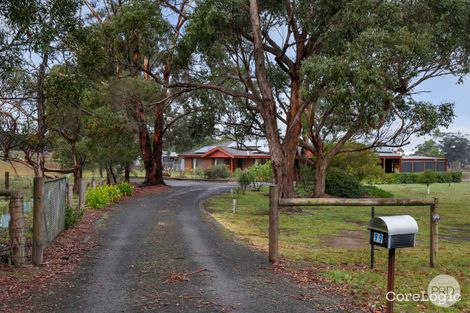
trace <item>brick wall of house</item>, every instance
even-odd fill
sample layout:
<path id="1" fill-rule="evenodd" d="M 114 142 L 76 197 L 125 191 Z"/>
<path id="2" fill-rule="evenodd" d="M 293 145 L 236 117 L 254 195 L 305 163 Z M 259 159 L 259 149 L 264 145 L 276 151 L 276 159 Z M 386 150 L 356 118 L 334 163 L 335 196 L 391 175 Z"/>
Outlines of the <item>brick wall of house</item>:
<path id="1" fill-rule="evenodd" d="M 205 169 L 211 168 L 212 167 L 214 163 L 213 159 L 199 159 L 198 162 L 198 167 Z"/>

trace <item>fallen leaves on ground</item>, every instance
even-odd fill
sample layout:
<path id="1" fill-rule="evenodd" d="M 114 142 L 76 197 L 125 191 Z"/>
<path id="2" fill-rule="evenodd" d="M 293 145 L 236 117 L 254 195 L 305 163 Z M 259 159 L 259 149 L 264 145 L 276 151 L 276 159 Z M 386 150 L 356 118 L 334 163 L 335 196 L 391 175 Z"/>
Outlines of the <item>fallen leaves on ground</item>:
<path id="1" fill-rule="evenodd" d="M 328 266 L 319 266 L 288 262 L 283 260 L 284 261 L 279 262 L 271 267 L 263 269 L 287 276 L 299 283 L 305 285 L 315 285 L 316 288 L 320 288 L 325 294 L 337 294 L 345 297 L 348 302 L 345 306 L 347 308 L 349 304 L 353 304 L 352 298 L 354 297 L 354 291 L 346 284 L 341 284 L 337 283 L 319 274 L 323 271 L 328 270 Z M 300 301 L 309 301 L 313 299 L 311 297 L 303 294 L 299 294 L 290 296 Z M 371 309 L 371 305 L 364 303 L 355 303 L 355 305 L 359 305 L 364 311 L 368 311 Z M 381 312 L 375 310 L 375 307 L 373 312 Z"/>
<path id="2" fill-rule="evenodd" d="M 54 288 L 66 287 L 74 281 L 69 279 L 63 279 L 68 275 L 75 273 L 77 265 L 85 259 L 94 257 L 88 254 L 92 249 L 98 245 L 96 226 L 97 222 L 104 213 L 111 210 L 107 209 L 96 210 L 90 209 L 85 211 L 85 214 L 79 224 L 72 228 L 64 230 L 44 251 L 44 263 L 38 267 L 26 264 L 19 268 L 14 267 L 4 263 L 0 263 L 0 304 L 0 312 L 31 312 L 33 308 L 32 300 L 34 296 L 47 292 Z M 139 197 L 161 192 L 168 190 L 168 186 L 149 186 L 145 187 L 137 187 L 133 195 L 122 199 L 129 199 L 133 197 Z M 26 244 L 31 247 L 31 240 Z"/>
<path id="3" fill-rule="evenodd" d="M 179 282 L 190 281 L 189 276 L 205 271 L 207 270 L 203 268 L 202 268 L 195 271 L 189 272 L 184 272 L 182 273 L 174 271 L 176 270 L 171 271 L 164 281 L 164 283 L 175 283 Z"/>

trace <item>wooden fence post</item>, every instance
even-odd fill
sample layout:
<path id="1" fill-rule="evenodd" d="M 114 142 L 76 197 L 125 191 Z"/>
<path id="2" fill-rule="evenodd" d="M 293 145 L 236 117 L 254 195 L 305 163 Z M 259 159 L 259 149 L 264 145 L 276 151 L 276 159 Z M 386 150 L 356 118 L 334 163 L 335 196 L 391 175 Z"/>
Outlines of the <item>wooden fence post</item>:
<path id="1" fill-rule="evenodd" d="M 22 210 L 23 208 L 23 198 L 21 192 L 12 192 L 10 196 L 9 207 L 10 220 L 9 225 L 10 248 L 11 254 L 11 261 L 14 266 L 20 266 L 24 263 L 25 255 L 25 247 L 24 226 L 24 222 Z"/>
<path id="2" fill-rule="evenodd" d="M 80 183 L 79 194 L 79 205 L 78 209 L 80 210 L 84 210 L 85 208 L 85 200 L 87 184 L 85 180 L 83 178 Z"/>
<path id="3" fill-rule="evenodd" d="M 44 185 L 45 181 L 44 177 L 34 177 L 33 214 L 33 242 L 32 263 L 37 266 L 43 263 L 44 237 L 45 230 L 44 207 L 43 199 L 44 195 Z"/>
<path id="4" fill-rule="evenodd" d="M 434 199 L 435 203 L 431 205 L 430 210 L 430 265 L 431 267 L 435 267 L 437 265 L 438 261 L 438 224 L 439 220 L 438 205 L 438 199 L 436 198 Z"/>
<path id="5" fill-rule="evenodd" d="M 67 186 L 67 196 L 68 204 L 69 208 L 73 208 L 73 190 L 74 184 L 72 183 L 68 183 Z"/>
<path id="6" fill-rule="evenodd" d="M 279 188 L 277 185 L 269 186 L 269 261 L 272 263 L 277 263 L 279 254 L 279 241 Z"/>
<path id="7" fill-rule="evenodd" d="M 370 244 L 370 269 L 373 269 L 374 267 L 375 247 L 374 249 L 375 245 L 374 244 Z M 373 207 L 371 207 L 370 216 L 370 217 L 372 220 L 375 216 L 375 208 Z"/>

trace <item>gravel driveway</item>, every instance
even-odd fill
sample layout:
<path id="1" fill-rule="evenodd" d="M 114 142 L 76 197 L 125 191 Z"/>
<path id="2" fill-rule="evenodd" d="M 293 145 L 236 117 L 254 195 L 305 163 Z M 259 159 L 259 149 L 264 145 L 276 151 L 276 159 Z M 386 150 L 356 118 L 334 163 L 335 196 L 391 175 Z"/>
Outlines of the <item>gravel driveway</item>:
<path id="1" fill-rule="evenodd" d="M 172 186 L 167 192 L 129 200 L 116 205 L 99 225 L 101 244 L 79 268 L 76 274 L 69 278 L 70 287 L 51 291 L 46 295 L 34 300 L 35 312 L 45 311 L 68 312 L 244 312 L 343 312 L 347 300 L 336 295 L 325 294 L 321 286 L 301 286 L 285 276 L 272 272 L 265 256 L 231 239 L 200 210 L 200 201 L 230 188 L 231 184 L 184 182 L 169 182 Z"/>

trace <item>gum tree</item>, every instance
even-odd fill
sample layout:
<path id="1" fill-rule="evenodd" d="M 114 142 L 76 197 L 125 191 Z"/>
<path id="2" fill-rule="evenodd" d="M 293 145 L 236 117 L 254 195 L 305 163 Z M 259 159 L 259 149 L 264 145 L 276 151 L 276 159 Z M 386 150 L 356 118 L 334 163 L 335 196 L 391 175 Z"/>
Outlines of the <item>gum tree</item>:
<path id="1" fill-rule="evenodd" d="M 307 1 L 205 0 L 199 2 L 190 19 L 180 54 L 190 54 L 192 72 L 189 78 L 184 77 L 170 86 L 184 88 L 208 88 L 234 97 L 248 99 L 250 108 L 261 115 L 265 134 L 270 146 L 275 180 L 280 186 L 282 197 L 293 197 L 294 166 L 299 138 L 303 130 L 306 140 L 300 140 L 302 146 L 313 152 L 316 162 L 316 196 L 324 195 L 325 172 L 331 157 L 344 151 L 343 146 L 353 140 L 366 143 L 369 148 L 376 146 L 402 146 L 412 133 L 423 134 L 440 125 L 445 127 L 450 121 L 453 113 L 450 105 L 435 106 L 413 100 L 412 94 L 423 81 L 447 74 L 462 74 L 466 72 L 468 59 L 468 1 L 430 1 Z M 334 148 L 327 151 L 326 143 Z"/>
<path id="2" fill-rule="evenodd" d="M 86 43 L 78 54 L 79 62 L 99 81 L 111 80 L 111 84 L 123 86 L 121 94 L 126 95 L 120 100 L 121 108 L 135 127 L 139 142 L 140 151 L 145 170 L 145 184 L 151 185 L 164 184 L 162 157 L 164 135 L 178 121 L 195 112 L 199 112 L 202 105 L 200 101 L 183 97 L 181 91 L 174 92 L 167 87 L 172 77 L 178 73 L 179 68 L 175 61 L 177 44 L 182 36 L 184 26 L 188 18 L 191 2 L 186 0 L 180 1 L 131 0 L 129 1 L 102 1 L 95 7 L 88 1 L 87 5 L 93 18 L 93 24 L 87 28 Z M 143 98 L 142 90 L 133 90 L 132 86 L 143 85 L 135 80 L 147 81 L 152 84 L 153 96 L 150 102 Z"/>
<path id="3" fill-rule="evenodd" d="M 317 34 L 316 53 L 308 58 L 302 65 L 302 76 L 305 83 L 303 93 L 306 106 L 304 131 L 308 139 L 301 142 L 301 146 L 313 152 L 315 164 L 315 196 L 322 196 L 325 192 L 325 176 L 326 170 L 333 157 L 339 153 L 348 152 L 347 143 L 357 141 L 365 143 L 368 149 L 381 146 L 398 147 L 407 144 L 411 134 L 420 136 L 431 133 L 436 127 L 448 127 L 454 117 L 453 105 L 448 103 L 437 105 L 428 102 L 418 101 L 413 98 L 422 83 L 433 78 L 446 75 L 464 76 L 468 71 L 469 61 L 469 32 L 465 30 L 470 20 L 470 4 L 466 1 L 394 1 L 348 1 L 330 4 L 322 9 L 317 2 L 302 2 L 304 26 L 311 33 Z"/>

